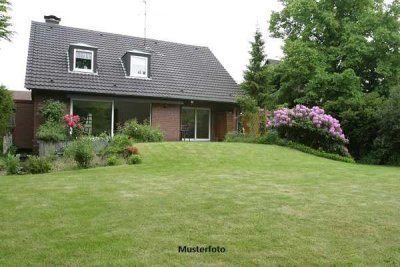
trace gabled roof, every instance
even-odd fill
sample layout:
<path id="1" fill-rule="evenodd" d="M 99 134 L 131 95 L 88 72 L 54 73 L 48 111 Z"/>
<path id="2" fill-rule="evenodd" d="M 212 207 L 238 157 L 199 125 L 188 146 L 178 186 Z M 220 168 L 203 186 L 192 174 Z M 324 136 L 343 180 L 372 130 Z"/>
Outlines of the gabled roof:
<path id="1" fill-rule="evenodd" d="M 213 54 L 209 48 L 148 39 L 146 41 L 146 46 L 143 38 L 122 35 L 75 28 L 40 22 L 32 22 L 26 74 L 25 87 L 29 89 L 51 90 L 75 92 L 118 95 L 124 95 L 163 98 L 212 101 L 223 102 L 235 102 L 235 96 L 240 90 L 237 84 Z M 98 74 L 79 74 L 68 71 L 68 51 L 70 44 L 83 43 L 98 48 Z M 125 77 L 123 66 L 121 58 L 126 52 L 134 50 L 151 52 L 151 79 L 144 80 Z"/>

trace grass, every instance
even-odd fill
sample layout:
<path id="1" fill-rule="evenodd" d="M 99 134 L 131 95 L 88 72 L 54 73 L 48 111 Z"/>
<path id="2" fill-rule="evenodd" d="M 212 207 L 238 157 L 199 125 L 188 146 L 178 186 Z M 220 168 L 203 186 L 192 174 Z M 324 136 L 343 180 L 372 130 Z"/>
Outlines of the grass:
<path id="1" fill-rule="evenodd" d="M 317 265 L 338 266 L 400 266 L 400 168 L 359 165 L 328 160 L 278 146 L 234 143 L 162 143 L 158 144 L 139 144 L 145 162 L 139 165 L 110 167 L 36 175 L 0 177 L 0 266 L 205 266 L 254 266 L 258 265 L 303 266 Z M 226 254 L 178 254 L 178 245 L 198 246 L 209 245 L 226 247 Z"/>

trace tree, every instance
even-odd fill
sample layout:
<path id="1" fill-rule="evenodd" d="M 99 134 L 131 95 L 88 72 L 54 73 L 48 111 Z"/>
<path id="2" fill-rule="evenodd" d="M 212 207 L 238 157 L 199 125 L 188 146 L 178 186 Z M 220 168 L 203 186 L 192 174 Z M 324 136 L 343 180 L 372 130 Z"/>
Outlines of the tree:
<path id="1" fill-rule="evenodd" d="M 5 132 L 6 134 L 7 127 L 10 121 L 11 117 L 14 113 L 14 104 L 11 92 L 4 86 L 0 84 L 0 137 L 4 136 Z"/>
<path id="2" fill-rule="evenodd" d="M 0 0 L 0 39 L 4 39 L 9 40 L 10 36 L 12 35 L 12 31 L 9 29 L 11 25 L 10 21 L 11 17 L 7 15 L 9 11 L 10 7 L 10 4 L 8 0 Z"/>
<path id="3" fill-rule="evenodd" d="M 287 73 L 282 79 L 281 98 L 293 102 L 319 104 L 340 97 L 348 97 L 360 95 L 360 92 L 368 93 L 376 90 L 382 95 L 388 95 L 390 87 L 397 84 L 399 79 L 400 54 L 399 56 L 400 38 L 399 32 L 400 28 L 399 16 L 400 12 L 399 0 L 395 0 L 389 5 L 384 4 L 384 0 L 326 0 L 322 1 L 312 0 L 280 0 L 284 7 L 282 11 L 271 14 L 270 29 L 274 37 L 285 39 L 284 51 L 285 55 L 281 72 Z M 298 93 L 288 97 L 286 87 L 293 87 Z M 300 71 L 306 76 L 299 79 Z M 328 91 L 331 95 L 325 96 Z"/>
<path id="4" fill-rule="evenodd" d="M 364 158 L 370 154 L 373 148 L 372 143 L 382 133 L 379 128 L 384 127 L 379 122 L 377 115 L 388 96 L 391 88 L 397 85 L 400 81 L 400 0 L 395 0 L 388 4 L 381 0 L 280 0 L 284 8 L 279 12 L 275 12 L 271 15 L 270 28 L 273 37 L 284 38 L 284 58 L 278 66 L 269 70 L 267 83 L 272 85 L 274 94 L 278 103 L 286 103 L 291 107 L 298 103 L 310 106 L 315 105 L 321 106 L 340 120 L 344 130 L 349 136 L 350 142 L 349 146 L 351 154 L 358 159 Z"/>
<path id="5" fill-rule="evenodd" d="M 381 111 L 378 113 L 379 123 L 379 137 L 375 140 L 374 144 L 375 148 L 373 155 L 375 159 L 374 163 L 383 164 L 400 165 L 400 87 L 398 86 L 392 89 L 389 97 Z"/>
<path id="6" fill-rule="evenodd" d="M 251 49 L 250 53 L 251 57 L 248 64 L 247 68 L 244 73 L 244 81 L 241 85 L 242 89 L 249 95 L 254 98 L 259 106 L 263 106 L 265 101 L 266 83 L 265 75 L 263 71 L 265 67 L 266 60 L 264 52 L 264 43 L 261 32 L 257 28 L 254 38 L 254 42 L 251 42 Z"/>

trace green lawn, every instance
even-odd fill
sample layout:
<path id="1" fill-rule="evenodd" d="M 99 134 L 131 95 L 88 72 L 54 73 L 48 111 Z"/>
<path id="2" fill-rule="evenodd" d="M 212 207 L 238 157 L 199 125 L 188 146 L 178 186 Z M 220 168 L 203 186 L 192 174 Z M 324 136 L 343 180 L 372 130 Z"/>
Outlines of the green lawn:
<path id="1" fill-rule="evenodd" d="M 277 146 L 231 143 L 160 143 L 139 145 L 145 160 L 142 165 L 110 167 L 36 175 L 0 177 L 0 266 L 194 266 L 253 266 L 257 265 L 304 266 L 317 265 L 332 266 L 400 266 L 400 168 L 357 165 L 328 160 Z M 178 254 L 178 245 L 197 246 L 209 245 L 226 247 L 226 254 Z"/>

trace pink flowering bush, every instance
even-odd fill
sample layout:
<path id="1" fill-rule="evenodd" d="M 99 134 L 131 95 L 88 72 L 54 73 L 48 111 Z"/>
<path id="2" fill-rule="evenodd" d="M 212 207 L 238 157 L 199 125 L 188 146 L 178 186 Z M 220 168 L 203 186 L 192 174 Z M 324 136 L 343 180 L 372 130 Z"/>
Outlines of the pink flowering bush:
<path id="1" fill-rule="evenodd" d="M 345 146 L 348 142 L 345 136 L 338 120 L 327 114 L 325 112 L 322 108 L 316 106 L 311 108 L 301 105 L 297 105 L 291 109 L 286 108 L 278 109 L 274 113 L 273 123 L 271 125 L 277 129 L 280 137 L 331 153 L 334 153 L 347 156 L 348 152 Z"/>
<path id="2" fill-rule="evenodd" d="M 63 118 L 66 123 L 68 127 L 73 128 L 75 128 L 78 124 L 80 120 L 80 117 L 77 115 L 65 115 Z"/>
<path id="3" fill-rule="evenodd" d="M 80 119 L 79 115 L 65 115 L 63 118 L 66 124 L 66 125 L 70 130 L 70 136 L 74 139 L 75 139 L 83 134 L 83 127 L 80 121 Z"/>

